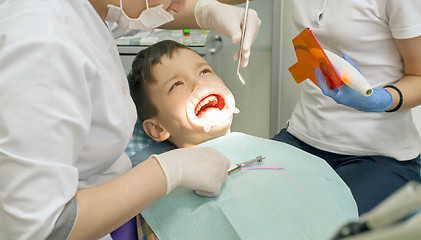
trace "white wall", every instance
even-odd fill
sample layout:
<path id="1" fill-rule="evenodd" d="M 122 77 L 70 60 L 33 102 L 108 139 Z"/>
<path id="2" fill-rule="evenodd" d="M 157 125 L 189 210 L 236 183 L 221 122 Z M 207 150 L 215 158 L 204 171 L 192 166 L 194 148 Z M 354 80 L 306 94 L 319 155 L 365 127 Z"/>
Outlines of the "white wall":
<path id="1" fill-rule="evenodd" d="M 413 117 L 413 119 L 420 135 L 421 135 L 421 105 L 418 106 L 412 109 Z"/>
<path id="2" fill-rule="evenodd" d="M 273 105 L 271 109 L 271 124 L 270 135 L 272 136 L 277 133 L 280 129 L 284 128 L 286 123 L 290 117 L 293 110 L 298 99 L 300 91 L 300 85 L 296 84 L 289 72 L 288 68 L 296 62 L 296 57 L 292 43 L 292 39 L 298 34 L 298 32 L 292 22 L 291 12 L 292 6 L 292 1 L 290 0 L 277 2 L 274 7 L 274 16 L 273 31 L 276 35 L 273 39 L 273 61 L 274 61 L 272 73 L 272 99 Z"/>

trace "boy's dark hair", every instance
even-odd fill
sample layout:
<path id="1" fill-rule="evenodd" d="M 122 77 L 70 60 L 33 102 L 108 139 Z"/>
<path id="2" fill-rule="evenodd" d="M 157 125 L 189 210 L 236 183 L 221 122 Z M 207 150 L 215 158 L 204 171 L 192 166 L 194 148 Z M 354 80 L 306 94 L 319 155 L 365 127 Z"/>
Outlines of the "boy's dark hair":
<path id="1" fill-rule="evenodd" d="M 130 91 L 131 96 L 136 106 L 138 116 L 142 121 L 153 117 L 158 114 L 158 110 L 154 104 L 152 103 L 149 95 L 148 86 L 156 81 L 152 73 L 152 68 L 157 64 L 161 63 L 161 58 L 165 56 L 172 58 L 174 52 L 176 52 L 180 49 L 189 49 L 188 47 L 172 40 L 163 40 L 165 41 L 158 42 L 139 52 L 132 64 L 132 68 L 128 76 Z"/>

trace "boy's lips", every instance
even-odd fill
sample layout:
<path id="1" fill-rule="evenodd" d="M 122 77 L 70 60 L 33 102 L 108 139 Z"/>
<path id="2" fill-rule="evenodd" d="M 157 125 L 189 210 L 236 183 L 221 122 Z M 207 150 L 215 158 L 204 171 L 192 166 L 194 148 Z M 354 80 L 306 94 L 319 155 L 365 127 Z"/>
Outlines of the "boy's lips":
<path id="1" fill-rule="evenodd" d="M 223 97 L 221 95 L 217 94 L 209 94 L 209 95 L 205 97 L 196 105 L 195 109 L 195 113 L 198 118 L 201 118 L 206 114 L 207 110 L 212 109 L 218 109 L 221 111 L 225 106 L 225 101 Z"/>

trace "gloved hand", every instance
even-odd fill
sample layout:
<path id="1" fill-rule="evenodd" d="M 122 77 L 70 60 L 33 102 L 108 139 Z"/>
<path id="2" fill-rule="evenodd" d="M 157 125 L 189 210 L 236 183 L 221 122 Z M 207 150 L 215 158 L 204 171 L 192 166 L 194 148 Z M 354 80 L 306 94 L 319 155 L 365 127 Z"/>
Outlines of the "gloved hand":
<path id="1" fill-rule="evenodd" d="M 360 94 L 344 83 L 342 86 L 335 89 L 331 89 L 327 84 L 323 73 L 320 68 L 316 68 L 315 73 L 318 84 L 323 93 L 333 99 L 338 103 L 361 111 L 368 112 L 383 112 L 387 110 L 391 106 L 393 102 L 393 98 L 390 92 L 383 88 L 377 89 L 373 89 L 373 93 L 369 96 L 364 96 Z M 354 62 L 345 54 L 343 58 L 353 65 L 356 69 L 360 71 Z"/>
<path id="2" fill-rule="evenodd" d="M 198 24 L 202 29 L 215 30 L 232 39 L 233 44 L 239 44 L 241 40 L 243 18 L 245 9 L 227 4 L 222 4 L 215 0 L 199 0 L 195 8 L 195 17 Z M 247 26 L 243 44 L 241 51 L 242 51 L 242 56 L 241 67 L 247 67 L 250 55 L 250 48 L 256 38 L 260 28 L 261 22 L 255 10 L 249 9 L 247 21 Z M 238 60 L 238 52 L 234 56 L 234 60 Z"/>
<path id="3" fill-rule="evenodd" d="M 166 176 L 167 186 L 166 195 L 173 189 L 178 186 L 188 188 L 196 191 L 197 194 L 205 196 L 213 196 L 218 195 L 223 184 L 228 174 L 228 169 L 230 165 L 230 161 L 222 154 L 212 148 L 204 147 L 194 147 L 190 148 L 180 148 L 157 155 L 153 155 L 159 162 Z"/>

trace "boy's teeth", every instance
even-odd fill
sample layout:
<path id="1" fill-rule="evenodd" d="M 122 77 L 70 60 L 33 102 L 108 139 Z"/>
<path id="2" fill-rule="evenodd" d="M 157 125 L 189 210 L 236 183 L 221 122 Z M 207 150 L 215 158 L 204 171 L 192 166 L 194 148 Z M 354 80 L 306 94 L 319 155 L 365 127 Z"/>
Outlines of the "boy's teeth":
<path id="1" fill-rule="evenodd" d="M 213 101 L 217 101 L 217 97 L 213 96 L 209 96 L 207 97 L 202 101 L 199 103 L 199 107 L 197 109 L 195 113 L 197 114 L 202 108 L 202 107 L 206 105 L 210 102 Z"/>

